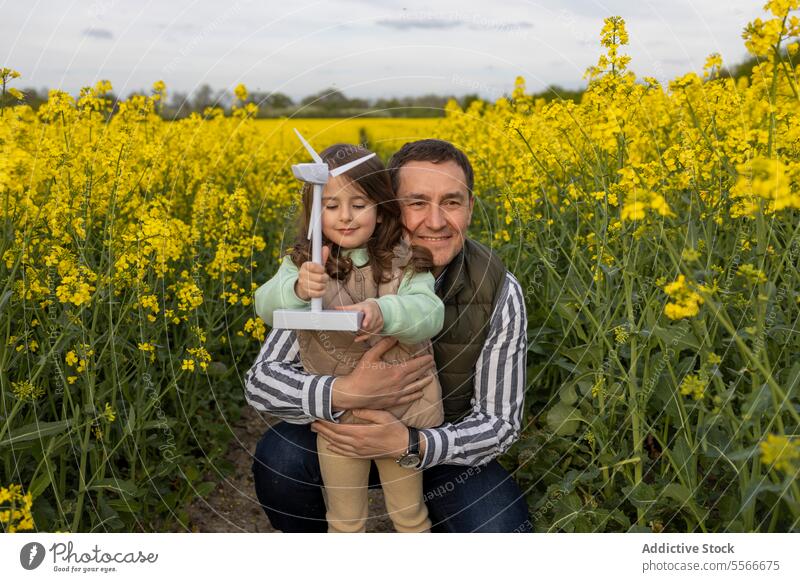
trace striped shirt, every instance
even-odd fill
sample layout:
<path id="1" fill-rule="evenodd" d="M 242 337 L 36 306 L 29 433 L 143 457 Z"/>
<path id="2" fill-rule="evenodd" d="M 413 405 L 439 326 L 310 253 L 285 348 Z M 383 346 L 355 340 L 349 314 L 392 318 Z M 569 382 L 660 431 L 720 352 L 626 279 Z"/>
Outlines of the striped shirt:
<path id="1" fill-rule="evenodd" d="M 420 430 L 427 442 L 420 469 L 442 464 L 477 466 L 486 463 L 509 448 L 519 435 L 526 382 L 527 321 L 521 285 L 509 271 L 506 277 L 493 313 L 486 341 L 476 363 L 474 381 L 475 393 L 472 399 L 470 413 L 458 422 Z M 269 334 L 254 364 L 245 375 L 245 394 L 247 402 L 257 410 L 266 412 L 289 423 L 304 424 L 320 419 L 336 422 L 342 412 L 331 410 L 332 387 L 336 378 L 328 375 L 313 375 L 305 372 L 300 361 L 299 348 L 295 332 L 287 329 L 273 329 Z M 443 272 L 436 280 L 437 291 L 443 280 Z"/>

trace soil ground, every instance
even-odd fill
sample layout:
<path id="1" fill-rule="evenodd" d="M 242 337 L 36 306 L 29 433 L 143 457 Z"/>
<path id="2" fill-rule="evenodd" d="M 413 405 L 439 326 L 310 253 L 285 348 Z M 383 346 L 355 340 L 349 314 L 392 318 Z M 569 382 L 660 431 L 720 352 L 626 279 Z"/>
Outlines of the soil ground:
<path id="1" fill-rule="evenodd" d="M 205 498 L 200 498 L 193 502 L 188 509 L 190 529 L 196 532 L 276 532 L 256 499 L 251 466 L 256 444 L 267 427 L 263 416 L 249 406 L 245 405 L 241 418 L 231 425 L 234 436 L 225 457 L 234 467 L 232 473 L 224 480 Z M 378 488 L 369 490 L 370 515 L 367 524 L 367 532 L 390 532 L 394 531 L 391 521 L 385 513 L 382 491 Z"/>

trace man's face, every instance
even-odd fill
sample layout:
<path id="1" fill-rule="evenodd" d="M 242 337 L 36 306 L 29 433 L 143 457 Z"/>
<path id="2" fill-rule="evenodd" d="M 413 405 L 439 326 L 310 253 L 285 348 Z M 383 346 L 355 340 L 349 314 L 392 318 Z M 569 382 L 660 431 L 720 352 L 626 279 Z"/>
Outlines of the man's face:
<path id="1" fill-rule="evenodd" d="M 458 164 L 453 161 L 435 163 L 423 161 L 413 161 L 405 164 L 399 169 L 399 185 L 397 196 L 401 204 L 403 221 L 412 234 L 411 243 L 428 248 L 432 252 L 434 263 L 434 275 L 438 276 L 463 247 L 467 229 L 470 224 L 474 200 L 469 194 L 464 173 Z"/>

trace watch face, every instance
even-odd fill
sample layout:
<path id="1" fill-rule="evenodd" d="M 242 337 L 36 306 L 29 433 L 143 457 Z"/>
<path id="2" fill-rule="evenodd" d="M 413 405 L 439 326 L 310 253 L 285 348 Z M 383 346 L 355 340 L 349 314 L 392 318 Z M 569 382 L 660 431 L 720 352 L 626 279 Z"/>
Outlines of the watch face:
<path id="1" fill-rule="evenodd" d="M 408 454 L 403 457 L 398 461 L 400 465 L 405 468 L 416 468 L 420 464 L 421 460 L 419 455 L 413 454 Z"/>

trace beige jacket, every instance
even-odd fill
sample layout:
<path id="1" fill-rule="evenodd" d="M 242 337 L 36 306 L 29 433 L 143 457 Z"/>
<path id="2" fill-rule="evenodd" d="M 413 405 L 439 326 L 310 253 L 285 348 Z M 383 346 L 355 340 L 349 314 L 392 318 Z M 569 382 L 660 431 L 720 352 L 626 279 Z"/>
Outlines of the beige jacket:
<path id="1" fill-rule="evenodd" d="M 301 361 L 306 371 L 314 374 L 345 375 L 354 369 L 366 351 L 382 338 L 376 335 L 364 342 L 355 342 L 355 332 L 297 330 Z M 404 243 L 395 248 L 396 259 L 393 263 L 392 279 L 376 287 L 370 264 L 359 267 L 354 266 L 346 281 L 331 279 L 323 299 L 323 309 L 329 309 L 335 306 L 351 305 L 369 299 L 397 293 L 404 274 L 404 269 L 410 259 L 410 247 Z M 430 378 L 423 390 L 423 397 L 411 403 L 387 409 L 406 425 L 421 428 L 440 426 L 444 420 L 440 386 L 435 369 L 425 374 Z M 384 354 L 383 361 L 390 363 L 398 363 L 417 356 L 427 354 L 434 355 L 430 339 L 413 345 L 398 343 Z M 339 418 L 340 423 L 365 423 L 346 410 Z"/>

